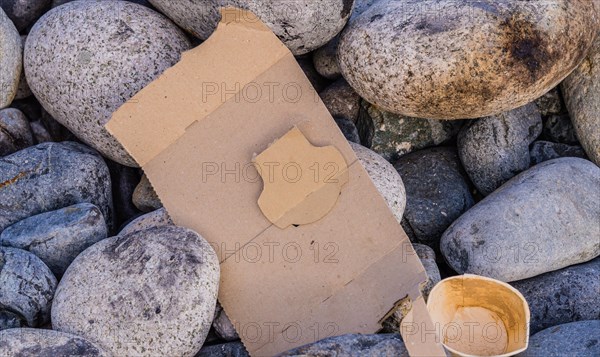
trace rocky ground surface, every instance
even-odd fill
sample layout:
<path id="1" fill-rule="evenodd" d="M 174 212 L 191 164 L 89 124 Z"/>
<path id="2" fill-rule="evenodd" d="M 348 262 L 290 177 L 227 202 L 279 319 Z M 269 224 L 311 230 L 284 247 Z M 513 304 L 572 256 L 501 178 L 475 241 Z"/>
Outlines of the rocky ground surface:
<path id="1" fill-rule="evenodd" d="M 103 129 L 112 112 L 211 34 L 219 19 L 216 10 L 223 2 L 254 11 L 292 51 L 392 212 L 409 237 L 430 278 L 422 288 L 425 298 L 440 279 L 459 274 L 477 274 L 508 282 L 523 294 L 531 309 L 530 346 L 523 356 L 600 356 L 600 344 L 600 16 L 600 7 L 593 1 L 550 0 L 541 2 L 349 0 L 234 0 L 228 1 L 2 0 L 0 14 L 0 356 L 248 356 L 233 325 L 218 302 L 219 266 L 214 250 L 200 234 L 174 225 L 146 176 L 120 144 Z M 405 344 L 391 323 L 380 334 L 335 336 L 288 351 L 284 356 L 408 356 Z"/>

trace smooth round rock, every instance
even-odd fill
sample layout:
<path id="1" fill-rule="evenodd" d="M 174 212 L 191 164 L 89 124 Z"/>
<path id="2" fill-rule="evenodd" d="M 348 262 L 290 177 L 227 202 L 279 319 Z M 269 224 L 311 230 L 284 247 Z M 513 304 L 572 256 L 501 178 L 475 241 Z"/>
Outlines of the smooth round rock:
<path id="1" fill-rule="evenodd" d="M 0 109 L 4 108 L 10 105 L 17 93 L 20 77 L 23 65 L 22 61 L 23 57 L 22 53 L 20 36 L 12 21 L 8 18 L 4 11 L 0 8 Z"/>
<path id="2" fill-rule="evenodd" d="M 104 161 L 97 152 L 81 144 L 72 142 L 44 143 L 20 151 L 0 159 L 0 218 L 0 232 L 9 226 L 31 216 L 84 202 L 91 203 L 98 207 L 105 219 L 110 230 L 113 226 L 112 197 L 109 172 Z"/>
<path id="3" fill-rule="evenodd" d="M 439 269 L 436 263 L 436 255 L 434 250 L 430 247 L 426 245 L 416 243 L 412 243 L 413 247 L 416 253 L 424 267 L 428 277 L 427 282 L 421 286 L 421 292 L 423 297 L 426 301 L 431 291 L 436 284 L 441 281 L 441 277 Z"/>
<path id="4" fill-rule="evenodd" d="M 216 0 L 192 1 L 149 0 L 155 7 L 168 16 L 181 27 L 188 31 L 197 37 L 204 40 L 212 34 L 220 20 L 220 14 L 218 10 L 221 6 L 232 6 L 251 11 L 267 24 L 280 39 L 296 55 L 308 53 L 322 46 L 340 32 L 345 25 L 352 11 L 354 0 L 324 0 L 320 1 L 308 0 L 283 1 L 275 0 Z"/>
<path id="5" fill-rule="evenodd" d="M 209 331 L 213 318 L 219 282 L 219 262 L 210 245 L 199 234 L 187 229 L 172 226 L 155 228 L 106 239 L 89 248 L 77 257 L 68 269 L 57 288 L 52 309 L 52 323 L 54 329 L 75 334 L 100 344 L 115 356 L 141 355 L 160 356 L 194 356 L 200 349 Z"/>
<path id="6" fill-rule="evenodd" d="M 20 110 L 12 108 L 0 109 L 0 157 L 8 155 L 33 145 L 34 141 L 33 135 L 31 131 L 29 120 L 27 118 Z"/>
<path id="7" fill-rule="evenodd" d="M 361 106 L 361 112 L 357 120 L 357 125 L 361 138 L 366 145 L 390 161 L 396 161 L 402 156 L 411 152 L 433 146 L 437 146 L 450 141 L 456 136 L 463 125 L 463 121 L 444 121 L 429 119 L 413 118 L 383 111 L 363 100 Z"/>
<path id="8" fill-rule="evenodd" d="M 33 135 L 35 143 L 40 144 L 38 143 L 50 142 L 54 141 L 54 140 L 51 135 L 41 121 L 42 120 L 37 120 L 35 121 L 31 121 L 30 124 L 31 131 Z"/>
<path id="9" fill-rule="evenodd" d="M 589 320 L 554 326 L 542 331 L 530 337 L 528 349 L 517 356 L 521 357 L 571 357 L 575 356 L 580 357 L 596 357 L 600 355 L 600 320 Z"/>
<path id="10" fill-rule="evenodd" d="M 319 94 L 321 99 L 333 117 L 338 117 L 345 118 L 355 123 L 359 114 L 360 106 L 360 98 L 348 84 L 344 79 L 340 79 L 329 86 L 321 92 Z"/>
<path id="11" fill-rule="evenodd" d="M 0 307 L 20 315 L 30 327 L 36 327 L 44 325 L 49 319 L 51 306 L 57 283 L 56 279 L 48 267 L 37 257 L 33 254 L 24 250 L 0 246 Z"/>
<path id="12" fill-rule="evenodd" d="M 366 170 L 378 191 L 382 195 L 398 222 L 401 222 L 406 206 L 406 191 L 403 181 L 401 177 L 391 164 L 382 157 L 371 150 L 355 143 L 349 142 L 360 162 Z"/>
<path id="13" fill-rule="evenodd" d="M 535 141 L 531 146 L 529 156 L 530 154 L 531 165 L 536 165 L 542 162 L 561 157 L 572 157 L 587 158 L 586 154 L 581 146 L 573 146 L 564 144 L 545 141 Z"/>
<path id="14" fill-rule="evenodd" d="M 51 7 L 53 8 L 74 1 L 78 1 L 76 0 L 52 0 L 52 4 Z M 123 0 L 130 2 L 139 4 L 148 7 L 152 8 L 152 5 L 146 0 Z M 82 0 L 85 1 L 96 1 L 94 0 Z"/>
<path id="15" fill-rule="evenodd" d="M 408 357 L 408 352 L 399 334 L 375 334 L 371 335 L 353 334 L 339 336 L 326 338 L 317 342 L 296 348 L 280 354 L 279 356 L 340 356 L 353 357 L 370 356 L 385 356 Z"/>
<path id="16" fill-rule="evenodd" d="M 133 193 L 132 198 L 133 203 L 140 211 L 145 212 L 150 212 L 158 209 L 163 206 L 146 175 L 143 175 L 139 183 L 136 187 Z"/>
<path id="17" fill-rule="evenodd" d="M 83 141 L 111 159 L 127 166 L 137 165 L 121 146 L 104 128 L 113 112 L 140 90 L 170 67 L 178 62 L 181 53 L 191 47 L 184 34 L 171 22 L 163 16 L 143 6 L 127 1 L 78 1 L 67 3 L 48 12 L 36 23 L 29 34 L 25 48 L 25 70 L 28 83 L 35 96 L 51 115 Z"/>
<path id="18" fill-rule="evenodd" d="M 51 270 L 55 276 L 60 277 L 71 263 L 82 251 L 101 240 L 107 238 L 107 228 L 105 220 L 99 208 L 89 203 L 81 203 L 79 204 L 29 217 L 5 229 L 0 235 L 0 245 L 23 249 L 31 252 L 41 259 Z"/>
<path id="19" fill-rule="evenodd" d="M 508 112 L 470 122 L 459 133 L 457 143 L 459 156 L 467 174 L 480 193 L 484 195 L 488 195 L 517 174 L 529 168 L 530 164 L 529 146 L 540 134 L 542 130 L 542 119 L 537 107 L 533 102 L 527 105 Z"/>
<path id="20" fill-rule="evenodd" d="M 26 79 L 25 72 L 26 71 L 21 71 L 20 78 L 17 90 L 17 92 L 14 99 L 17 100 L 23 99 L 32 96 L 33 94 L 30 89 Z M 25 45 L 27 36 L 22 34 L 21 39 L 22 50 L 24 50 Z"/>
<path id="21" fill-rule="evenodd" d="M 174 225 L 174 224 L 167 212 L 165 208 L 161 208 L 157 210 L 140 216 L 128 223 L 119 233 L 119 235 L 123 235 L 152 228 L 165 226 Z"/>
<path id="22" fill-rule="evenodd" d="M 596 237 L 600 237 L 600 226 L 597 221 L 600 216 L 600 201 L 597 196 L 600 189 L 600 169 L 590 161 L 577 158 L 560 158 L 541 163 L 516 176 L 457 219 L 444 234 L 441 241 L 441 250 L 447 262 L 456 272 L 481 275 L 508 282 L 529 278 L 544 273 L 591 260 L 600 254 L 600 245 Z"/>
<path id="23" fill-rule="evenodd" d="M 110 355 L 97 345 L 79 336 L 51 330 L 26 328 L 18 328 L 0 332 L 0 355 L 5 356 L 29 356 L 50 357 L 54 356 L 59 357 L 109 357 Z"/>
<path id="24" fill-rule="evenodd" d="M 340 117 L 334 117 L 334 121 L 335 121 L 338 127 L 346 139 L 350 142 L 360 144 L 361 142 L 357 127 L 353 122 L 346 118 Z"/>
<path id="25" fill-rule="evenodd" d="M 562 87 L 563 92 L 566 103 L 579 140 L 588 155 L 596 164 L 600 166 L 600 138 L 598 133 L 600 133 L 600 64 L 600 36 L 598 36 L 590 53 L 580 66 L 563 82 Z M 600 11 L 600 5 L 596 8 Z"/>
<path id="26" fill-rule="evenodd" d="M 600 289 L 600 257 L 591 261 L 581 264 L 571 266 L 555 271 L 511 283 L 511 285 L 521 292 L 528 303 L 531 315 L 530 326 L 530 333 L 533 334 L 549 327 L 570 322 L 600 318 L 600 304 L 598 304 L 598 293 Z"/>
<path id="27" fill-rule="evenodd" d="M 377 2 L 349 24 L 342 34 L 338 50 L 338 58 L 343 75 L 360 96 L 384 110 L 413 117 L 440 119 L 463 119 L 490 116 L 522 106 L 543 95 L 562 81 L 585 57 L 598 30 L 599 19 L 590 0 L 502 1 L 407 0 L 403 1 L 383 0 Z"/>
<path id="28" fill-rule="evenodd" d="M 401 157 L 394 165 L 402 178 L 406 188 L 407 196 L 406 212 L 402 221 L 403 228 L 412 241 L 421 243 L 436 247 L 440 237 L 447 227 L 474 204 L 467 181 L 455 149 L 448 147 L 439 147 L 418 151 Z"/>
<path id="29" fill-rule="evenodd" d="M 52 0 L 2 0 L 0 4 L 2 8 L 13 22 L 18 31 L 20 32 L 24 30 L 42 15 L 49 6 Z"/>

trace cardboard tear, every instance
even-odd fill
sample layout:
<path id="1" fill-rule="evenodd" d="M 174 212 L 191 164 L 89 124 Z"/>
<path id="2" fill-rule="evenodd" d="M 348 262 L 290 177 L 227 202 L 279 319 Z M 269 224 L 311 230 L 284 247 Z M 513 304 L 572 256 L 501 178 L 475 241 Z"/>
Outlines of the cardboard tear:
<path id="1" fill-rule="evenodd" d="M 342 186 L 348 182 L 348 174 L 347 165 L 341 153 L 334 146 L 316 147 L 311 144 L 296 126 L 254 159 L 258 171 L 262 178 L 264 187 L 257 203 L 267 218 L 278 227 L 283 229 L 293 225 L 297 227 L 301 225 L 316 222 L 328 213 L 336 203 L 341 192 Z"/>
<path id="2" fill-rule="evenodd" d="M 255 15 L 239 9 L 227 9 L 222 12 L 224 20 L 202 45 L 185 53 L 181 60 L 116 111 L 106 128 L 140 164 L 175 224 L 197 231 L 212 245 L 221 263 L 219 298 L 225 312 L 234 325 L 251 356 L 269 356 L 332 336 L 350 333 L 374 333 L 381 329 L 380 321 L 406 294 L 416 301 L 420 284 L 426 281 L 426 273 L 404 232 L 290 51 Z M 283 195 L 284 199 L 265 196 L 260 202 L 278 206 L 267 218 L 258 204 L 264 185 L 253 161 L 254 153 L 281 154 L 271 143 L 296 129 L 316 148 L 330 150 L 324 155 L 346 165 L 345 174 L 339 175 L 339 183 L 301 190 L 301 195 Z M 414 355 L 439 356 L 417 335 L 406 334 L 405 341 Z M 420 323 L 427 313 L 413 308 L 414 323 Z M 310 221 L 320 217 L 311 224 L 291 225 Z M 320 212 L 315 216 L 308 207 Z M 258 88 L 260 96 L 251 96 Z"/>

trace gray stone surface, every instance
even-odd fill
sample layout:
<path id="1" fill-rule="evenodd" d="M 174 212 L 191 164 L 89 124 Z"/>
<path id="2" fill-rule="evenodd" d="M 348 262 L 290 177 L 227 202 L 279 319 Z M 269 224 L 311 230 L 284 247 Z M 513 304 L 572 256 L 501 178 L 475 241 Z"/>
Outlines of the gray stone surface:
<path id="1" fill-rule="evenodd" d="M 105 220 L 99 208 L 89 203 L 81 203 L 79 204 L 29 217 L 5 229 L 0 235 L 0 245 L 27 250 L 39 257 L 51 270 L 55 276 L 60 277 L 71 263 L 82 251 L 101 240 L 107 238 L 107 228 Z"/>
<path id="2" fill-rule="evenodd" d="M 362 109 L 357 121 L 357 125 L 362 142 L 390 161 L 395 161 L 401 156 L 417 150 L 439 145 L 449 141 L 456 136 L 463 124 L 463 121 L 447 121 L 428 119 L 412 118 L 383 111 L 365 101 L 361 102 Z"/>
<path id="3" fill-rule="evenodd" d="M 57 283 L 56 279 L 48 267 L 37 257 L 32 253 L 19 249 L 0 246 L 0 309 L 9 311 L 17 314 L 31 327 L 43 326 L 49 319 L 51 306 Z"/>
<path id="4" fill-rule="evenodd" d="M 459 156 L 465 170 L 473 183 L 481 194 L 488 195 L 517 174 L 530 167 L 529 145 L 539 136 L 542 130 L 542 119 L 537 107 L 533 102 L 525 106 L 507 112 L 473 121 L 463 128 L 459 134 L 457 142 Z"/>
<path id="5" fill-rule="evenodd" d="M 333 117 L 338 127 L 346 139 L 347 140 L 354 143 L 359 144 L 361 143 L 360 137 L 356 126 L 353 122 L 346 118 L 340 117 Z"/>
<path id="6" fill-rule="evenodd" d="M 27 118 L 20 110 L 12 108 L 8 108 L 4 109 L 0 109 L 0 157 L 8 155 L 33 145 L 34 141 L 29 122 Z"/>
<path id="7" fill-rule="evenodd" d="M 577 158 L 560 158 L 541 163 L 516 176 L 455 221 L 444 234 L 441 241 L 441 250 L 447 262 L 456 272 L 477 274 L 509 282 L 528 278 L 544 273 L 591 260 L 600 254 L 600 220 L 600 169 L 590 161 Z"/>
<path id="8" fill-rule="evenodd" d="M 51 8 L 52 7 L 53 8 L 76 0 L 52 0 Z M 146 0 L 124 0 L 126 1 L 142 5 L 148 7 L 152 8 L 152 5 Z M 78 0 L 81 1 L 97 1 L 95 0 Z"/>
<path id="9" fill-rule="evenodd" d="M 530 333 L 534 334 L 549 327 L 575 321 L 600 319 L 600 304 L 598 304 L 598 294 L 600 290 L 600 257 L 591 261 L 581 264 L 571 266 L 558 270 L 511 283 L 514 287 L 522 293 L 529 305 L 531 315 L 530 326 Z"/>
<path id="10" fill-rule="evenodd" d="M 441 235 L 449 225 L 472 206 L 474 202 L 456 151 L 452 148 L 446 147 L 439 147 L 422 150 L 401 157 L 394 166 L 402 178 L 406 188 L 407 196 L 407 204 L 402 225 L 405 231 L 412 241 L 421 243 L 436 247 Z"/>
<path id="11" fill-rule="evenodd" d="M 11 225 L 30 216 L 84 202 L 92 203 L 100 208 L 110 230 L 113 224 L 111 186 L 109 172 L 103 159 L 93 150 L 81 144 L 70 142 L 61 143 L 44 143 L 26 149 L 0 159 L 0 232 Z"/>
<path id="12" fill-rule="evenodd" d="M 167 212 L 165 208 L 161 208 L 157 210 L 143 215 L 138 217 L 127 224 L 119 233 L 119 235 L 123 235 L 131 233 L 138 231 L 142 231 L 151 228 L 173 225 L 173 223 Z"/>
<path id="13" fill-rule="evenodd" d="M 18 315 L 10 311 L 0 310 L 0 331 L 13 328 L 19 328 L 25 326 L 25 321 Z"/>
<path id="14" fill-rule="evenodd" d="M 577 144 L 578 142 L 577 135 L 574 127 L 569 115 L 567 114 L 554 114 L 545 118 L 543 125 L 543 138 L 549 141 L 568 144 Z"/>
<path id="15" fill-rule="evenodd" d="M 372 356 L 374 357 L 385 356 L 408 357 L 408 352 L 399 334 L 381 334 L 371 335 L 349 334 L 340 336 L 332 337 L 282 353 L 280 356 L 308 356 L 331 357 L 353 357 Z"/>
<path id="16" fill-rule="evenodd" d="M 219 283 L 219 263 L 215 253 L 207 242 L 195 232 L 180 227 L 161 227 L 106 239 L 96 244 L 78 256 L 64 275 L 57 289 L 52 308 L 52 323 L 54 329 L 75 334 L 100 344 L 115 356 L 137 355 L 160 356 L 194 356 L 200 349 L 206 338 L 213 319 Z"/>
<path id="17" fill-rule="evenodd" d="M 529 155 L 530 155 L 531 165 L 535 165 L 552 159 L 563 157 L 572 157 L 587 158 L 586 154 L 581 146 L 572 146 L 570 145 L 545 141 L 536 141 L 531 145 Z"/>
<path id="18" fill-rule="evenodd" d="M 550 115 L 563 113 L 567 109 L 565 109 L 562 101 L 559 87 L 555 87 L 534 101 L 538 107 L 540 114 L 545 117 Z"/>
<path id="19" fill-rule="evenodd" d="M 11 20 L 6 15 L 4 10 L 0 9 L 0 109 L 7 107 L 13 100 L 16 95 L 23 65 L 22 58 L 21 40 L 18 32 Z"/>
<path id="20" fill-rule="evenodd" d="M 350 16 L 354 0 L 324 0 L 320 1 L 308 0 L 283 1 L 275 0 L 215 0 L 195 1 L 187 0 L 181 1 L 159 0 L 149 0 L 155 7 L 168 16 L 181 27 L 201 39 L 206 39 L 214 30 L 220 18 L 219 7 L 227 5 L 249 10 L 254 13 L 271 28 L 276 35 L 282 40 L 295 55 L 305 54 L 321 47 L 341 31 Z"/>
<path id="21" fill-rule="evenodd" d="M 325 89 L 330 83 L 327 79 L 321 76 L 315 69 L 311 59 L 305 56 L 301 57 L 297 57 L 296 59 L 301 68 L 311 84 L 314 88 L 317 93 L 319 93 Z"/>
<path id="22" fill-rule="evenodd" d="M 132 198 L 133 203 L 140 211 L 145 212 L 150 212 L 158 209 L 163 206 L 146 175 L 143 175 L 139 183 L 136 187 L 133 193 Z"/>
<path id="23" fill-rule="evenodd" d="M 556 6 L 549 6 L 543 1 L 461 1 L 447 0 L 431 1 L 409 0 L 405 1 L 383 0 L 376 3 L 349 24 L 341 35 L 338 51 L 338 58 L 342 73 L 359 95 L 384 110 L 414 117 L 441 119 L 459 119 L 476 118 L 493 115 L 525 105 L 553 88 L 573 70 L 585 57 L 598 30 L 598 16 L 589 16 L 594 10 L 590 1 L 555 0 Z"/>
<path id="24" fill-rule="evenodd" d="M 229 342 L 229 343 L 207 346 L 203 347 L 195 357 L 248 357 L 250 356 L 246 350 L 242 342 Z"/>
<path id="25" fill-rule="evenodd" d="M 529 346 L 527 350 L 517 356 L 522 357 L 596 357 L 600 355 L 600 320 L 592 320 L 590 321 L 582 321 L 551 327 L 530 337 Z"/>
<path id="26" fill-rule="evenodd" d="M 17 92 L 14 99 L 17 100 L 26 98 L 32 95 L 32 93 L 26 80 L 25 73 L 24 71 L 21 71 L 20 79 L 18 85 Z M 22 34 L 21 39 L 22 50 L 24 50 L 24 48 L 26 41 L 27 36 Z"/>
<path id="27" fill-rule="evenodd" d="M 97 345 L 79 336 L 69 334 L 51 330 L 25 328 L 13 329 L 0 332 L 0 356 L 13 356 L 62 357 L 109 357 L 110 355 Z"/>
<path id="28" fill-rule="evenodd" d="M 355 123 L 359 115 L 360 105 L 360 98 L 343 78 L 335 82 L 319 93 L 319 95 L 332 116 L 345 118 Z"/>
<path id="29" fill-rule="evenodd" d="M 562 88 L 567 106 L 578 137 L 587 154 L 596 164 L 600 166 L 600 69 L 600 36 L 598 36 L 590 53 L 580 66 L 563 82 Z M 597 8 L 600 9 L 600 4 Z"/>
<path id="30" fill-rule="evenodd" d="M 36 121 L 32 121 L 28 124 L 30 124 L 31 131 L 33 135 L 35 143 L 40 144 L 38 143 L 50 142 L 54 141 L 54 140 L 51 135 L 41 121 L 42 120 L 34 120 Z"/>
<path id="31" fill-rule="evenodd" d="M 401 221 L 406 207 L 406 191 L 403 181 L 401 177 L 391 164 L 382 157 L 371 150 L 360 145 L 350 142 L 350 144 L 357 156 L 360 162 L 366 170 L 374 184 L 387 203 L 390 209 L 399 223 Z"/>
<path id="32" fill-rule="evenodd" d="M 339 42 L 339 36 L 336 36 L 331 40 L 320 48 L 313 52 L 313 61 L 315 68 L 319 74 L 326 78 L 333 80 L 337 79 L 341 77 L 341 73 L 339 65 L 337 61 L 337 50 Z"/>
<path id="33" fill-rule="evenodd" d="M 114 111 L 168 68 L 177 63 L 182 52 L 191 46 L 183 33 L 165 17 L 143 6 L 128 1 L 104 1 L 76 1 L 55 8 L 44 15 L 34 26 L 29 34 L 25 48 L 25 70 L 28 83 L 36 97 L 53 117 L 85 142 L 113 160 L 129 166 L 137 166 L 134 161 L 104 128 Z"/>
<path id="34" fill-rule="evenodd" d="M 422 244 L 414 243 L 413 247 L 416 253 L 424 267 L 428 277 L 426 284 L 421 287 L 421 291 L 425 300 L 427 300 L 429 294 L 433 288 L 437 283 L 441 281 L 441 277 L 439 269 L 436 263 L 436 255 L 434 251 L 431 247 Z"/>
<path id="35" fill-rule="evenodd" d="M 0 0 L 0 5 L 7 15 L 13 22 L 18 31 L 20 32 L 24 30 L 30 25 L 34 23 L 48 8 L 50 6 L 51 0 Z"/>
<path id="36" fill-rule="evenodd" d="M 226 314 L 219 302 L 218 301 L 215 310 L 215 316 L 212 325 L 217 335 L 222 339 L 226 341 L 234 341 L 239 339 L 239 336 L 234 326 Z"/>

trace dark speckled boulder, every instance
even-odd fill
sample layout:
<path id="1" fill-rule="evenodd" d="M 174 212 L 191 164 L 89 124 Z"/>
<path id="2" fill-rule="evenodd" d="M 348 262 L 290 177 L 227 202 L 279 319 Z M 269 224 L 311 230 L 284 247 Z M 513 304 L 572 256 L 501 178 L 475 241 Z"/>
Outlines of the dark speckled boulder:
<path id="1" fill-rule="evenodd" d="M 278 356 L 308 356 L 331 357 L 342 356 L 346 357 L 377 356 L 385 356 L 408 357 L 408 352 L 401 338 L 398 334 L 383 334 L 371 335 L 350 334 L 340 336 L 327 338 L 317 342 L 310 344 L 282 353 Z"/>
<path id="2" fill-rule="evenodd" d="M 600 356 L 600 320 L 588 320 L 560 325 L 551 327 L 536 334 L 530 337 L 529 346 L 527 350 L 517 356 L 522 357 L 595 357 Z"/>
<path id="3" fill-rule="evenodd" d="M 69 334 L 51 330 L 23 328 L 0 331 L 0 356 L 11 356 L 62 357 L 108 357 L 110 356 L 97 345 L 79 336 Z"/>
<path id="4" fill-rule="evenodd" d="M 103 346 L 114 356 L 146 355 L 151 356 L 192 356 L 199 351 L 206 338 L 213 319 L 219 283 L 219 264 L 215 252 L 203 238 L 191 230 L 173 226 L 149 229 L 106 239 L 89 248 L 77 257 L 67 270 L 57 289 L 52 308 L 52 323 L 54 329 L 79 335 Z"/>
<path id="5" fill-rule="evenodd" d="M 51 0 L 1 0 L 0 4 L 2 8 L 13 22 L 18 31 L 22 31 L 25 29 L 42 15 L 50 6 Z"/>
<path id="6" fill-rule="evenodd" d="M 529 304 L 531 315 L 530 331 L 532 334 L 549 327 L 574 321 L 600 319 L 600 306 L 598 302 L 600 290 L 600 257 L 589 262 L 572 266 L 527 279 L 510 283 L 521 292 Z"/>
<path id="7" fill-rule="evenodd" d="M 539 97 L 558 84 L 584 59 L 598 30 L 598 17 L 590 0 L 561 0 L 527 1 L 382 0 L 376 3 L 349 24 L 342 34 L 339 45 L 338 56 L 342 74 L 359 95 L 384 110 L 409 116 L 438 119 L 456 119 L 475 118 L 493 115 L 519 107 Z"/>
<path id="8" fill-rule="evenodd" d="M 26 149 L 0 159 L 0 231 L 13 224 L 30 216 L 84 202 L 91 203 L 99 207 L 109 227 L 112 227 L 113 218 L 112 213 L 112 207 L 111 184 L 108 169 L 104 161 L 97 152 L 81 144 L 70 142 L 61 143 L 44 143 Z"/>

